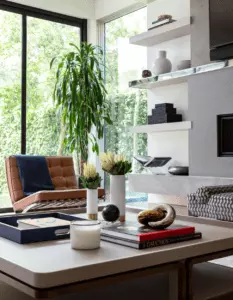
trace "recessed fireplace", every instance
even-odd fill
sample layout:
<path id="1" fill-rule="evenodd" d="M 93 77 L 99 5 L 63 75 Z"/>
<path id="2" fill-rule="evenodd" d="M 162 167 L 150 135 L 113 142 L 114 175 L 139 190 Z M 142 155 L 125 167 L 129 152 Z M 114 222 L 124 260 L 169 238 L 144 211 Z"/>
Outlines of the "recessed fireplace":
<path id="1" fill-rule="evenodd" d="M 233 114 L 227 114 L 223 115 L 218 115 L 217 118 L 217 125 L 218 143 L 218 157 L 233 157 Z"/>

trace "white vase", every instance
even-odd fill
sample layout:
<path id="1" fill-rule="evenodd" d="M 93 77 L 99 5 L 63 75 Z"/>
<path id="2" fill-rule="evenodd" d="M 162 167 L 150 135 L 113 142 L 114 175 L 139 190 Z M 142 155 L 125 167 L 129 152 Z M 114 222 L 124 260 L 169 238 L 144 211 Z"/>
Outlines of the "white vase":
<path id="1" fill-rule="evenodd" d="M 167 55 L 166 51 L 159 51 L 159 56 L 155 61 L 152 68 L 152 73 L 153 71 L 154 76 L 156 76 L 167 73 L 171 72 L 172 68 L 172 65 L 169 59 L 167 59 L 166 55 Z"/>
<path id="2" fill-rule="evenodd" d="M 191 68 L 191 60 L 181 60 L 178 65 L 177 68 L 178 70 L 182 70 L 186 69 Z"/>
<path id="3" fill-rule="evenodd" d="M 120 212 L 120 221 L 123 222 L 125 221 L 125 208 L 126 204 L 125 185 L 125 175 L 111 175 L 110 178 L 110 203 L 118 207 L 118 208 Z"/>
<path id="4" fill-rule="evenodd" d="M 87 215 L 88 219 L 93 220 L 97 220 L 98 218 L 98 190 L 96 189 L 87 189 Z"/>

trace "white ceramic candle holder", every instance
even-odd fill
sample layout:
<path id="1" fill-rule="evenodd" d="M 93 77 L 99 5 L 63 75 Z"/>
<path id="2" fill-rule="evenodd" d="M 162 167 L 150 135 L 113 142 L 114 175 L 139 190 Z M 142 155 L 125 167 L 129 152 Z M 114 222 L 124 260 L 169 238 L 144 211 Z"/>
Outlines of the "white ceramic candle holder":
<path id="1" fill-rule="evenodd" d="M 84 220 L 82 221 L 75 221 L 71 223 L 70 228 L 70 233 L 71 245 L 72 249 L 79 250 L 91 250 L 96 249 L 100 247 L 100 241 L 101 223 L 98 221 L 88 221 Z"/>

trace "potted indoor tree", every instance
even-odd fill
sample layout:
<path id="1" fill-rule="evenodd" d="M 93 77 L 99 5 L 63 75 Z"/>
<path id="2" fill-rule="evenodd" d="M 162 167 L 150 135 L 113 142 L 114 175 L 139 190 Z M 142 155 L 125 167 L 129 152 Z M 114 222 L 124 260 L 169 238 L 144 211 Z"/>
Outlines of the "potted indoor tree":
<path id="1" fill-rule="evenodd" d="M 79 156 L 80 175 L 83 175 L 83 165 L 88 159 L 88 146 L 91 142 L 93 152 L 99 153 L 98 140 L 103 138 L 105 121 L 108 124 L 112 124 L 110 113 L 110 107 L 106 98 L 107 92 L 105 86 L 103 71 L 105 66 L 104 61 L 104 55 L 101 47 L 83 42 L 78 46 L 70 44 L 75 50 L 55 58 L 51 62 L 51 68 L 55 63 L 57 67 L 56 80 L 54 91 L 54 99 L 56 106 L 59 111 L 64 129 L 63 146 L 68 153 L 76 152 Z M 92 131 L 95 126 L 95 132 Z"/>

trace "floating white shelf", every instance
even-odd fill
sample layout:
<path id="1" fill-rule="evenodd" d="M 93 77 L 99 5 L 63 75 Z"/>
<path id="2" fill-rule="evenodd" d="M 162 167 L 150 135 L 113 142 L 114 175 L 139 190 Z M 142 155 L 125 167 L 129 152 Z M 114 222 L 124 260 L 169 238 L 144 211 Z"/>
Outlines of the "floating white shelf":
<path id="1" fill-rule="evenodd" d="M 129 85 L 129 87 L 133 88 L 142 89 L 151 89 L 159 87 L 167 86 L 171 85 L 184 83 L 188 81 L 188 77 L 191 75 L 183 75 L 183 76 L 172 78 L 166 78 L 162 80 L 158 79 L 156 78 L 158 77 L 151 77 L 144 79 L 139 80 L 130 82 Z"/>
<path id="2" fill-rule="evenodd" d="M 130 44 L 138 45 L 147 47 L 171 40 L 187 35 L 189 35 L 191 30 L 191 17 L 186 17 L 171 23 L 161 26 L 138 35 L 134 36 L 130 38 Z"/>
<path id="3" fill-rule="evenodd" d="M 162 132 L 177 131 L 181 131 L 190 130 L 192 127 L 192 122 L 190 121 L 182 121 L 184 122 L 165 123 L 161 124 L 145 125 L 132 127 L 130 128 L 130 132 L 135 133 L 151 133 Z"/>
<path id="4" fill-rule="evenodd" d="M 148 193 L 152 194 L 165 195 L 169 195 L 185 197 L 188 195 L 186 194 L 194 193 L 199 187 L 204 186 L 227 185 L 232 184 L 233 178 L 212 177 L 190 176 L 182 176 L 164 175 L 142 174 L 129 174 L 129 190 L 132 192 Z"/>
<path id="5" fill-rule="evenodd" d="M 219 62 L 210 64 L 182 70 L 176 71 L 169 73 L 163 74 L 158 76 L 154 76 L 146 78 L 142 78 L 137 80 L 134 80 L 129 82 L 129 88 L 146 89 L 151 89 L 159 87 L 167 86 L 171 85 L 184 83 L 187 82 L 189 77 L 195 75 L 193 76 L 203 73 L 220 70 L 224 68 L 232 68 L 233 66 L 233 65 L 232 61 L 222 61 L 224 62 Z"/>

